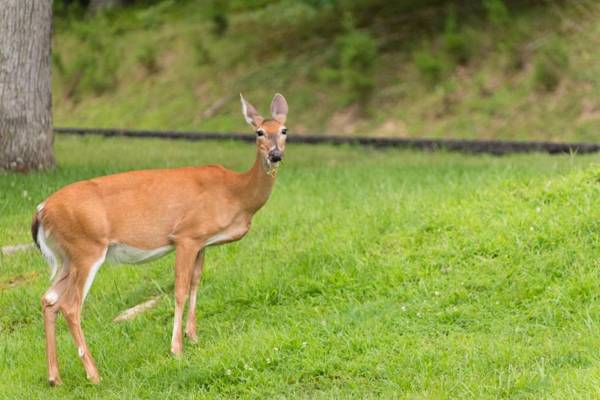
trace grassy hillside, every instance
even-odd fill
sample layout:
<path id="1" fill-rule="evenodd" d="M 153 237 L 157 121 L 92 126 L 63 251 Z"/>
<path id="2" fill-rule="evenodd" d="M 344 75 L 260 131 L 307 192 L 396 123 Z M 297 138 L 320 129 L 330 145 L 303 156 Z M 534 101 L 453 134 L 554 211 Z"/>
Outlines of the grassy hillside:
<path id="1" fill-rule="evenodd" d="M 504 2 L 497 0 L 454 2 L 459 5 L 450 8 L 442 1 L 416 2 L 255 0 L 250 2 L 164 1 L 151 6 L 130 7 L 94 17 L 56 13 L 54 43 L 54 110 L 56 126 L 79 126 L 172 129 L 235 130 L 246 129 L 240 115 L 237 95 L 241 90 L 264 111 L 274 91 L 282 91 L 289 99 L 291 132 L 378 135 L 515 139 L 600 140 L 600 60 L 598 53 L 600 30 L 600 4 L 592 1 L 564 2 Z"/>
<path id="2" fill-rule="evenodd" d="M 47 387 L 39 297 L 48 285 L 47 266 L 37 250 L 0 258 L 0 398 L 138 398 L 276 398 L 539 399 L 591 399 L 600 397 L 600 281 L 598 272 L 600 219 L 598 156 L 543 156 L 473 157 L 454 154 L 395 151 L 382 152 L 340 147 L 291 145 L 271 199 L 258 215 L 248 236 L 238 243 L 210 249 L 198 303 L 200 342 L 196 347 L 186 342 L 186 354 L 180 361 L 168 355 L 173 307 L 173 256 L 142 266 L 103 266 L 98 275 L 83 312 L 83 328 L 104 380 L 99 387 L 89 386 L 62 317 L 59 321 L 59 358 L 65 386 L 55 389 Z M 254 150 L 250 144 L 196 143 L 68 138 L 58 137 L 56 147 L 60 170 L 26 175 L 0 174 L 0 245 L 29 241 L 28 227 L 35 205 L 58 187 L 78 179 L 129 169 L 219 162 L 241 171 L 250 165 Z M 120 311 L 156 295 L 163 295 L 158 307 L 127 323 L 111 322 Z"/>

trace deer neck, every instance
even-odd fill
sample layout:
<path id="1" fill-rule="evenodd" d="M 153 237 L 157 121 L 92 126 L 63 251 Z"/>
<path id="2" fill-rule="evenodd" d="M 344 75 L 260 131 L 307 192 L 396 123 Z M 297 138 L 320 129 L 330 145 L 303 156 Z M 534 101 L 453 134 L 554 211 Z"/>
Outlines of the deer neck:
<path id="1" fill-rule="evenodd" d="M 245 179 L 241 194 L 243 196 L 242 201 L 246 209 L 253 214 L 265 204 L 269 197 L 276 180 L 277 169 L 273 170 L 274 167 L 269 167 L 260 152 L 257 151 L 256 159 L 253 166 L 244 175 Z"/>

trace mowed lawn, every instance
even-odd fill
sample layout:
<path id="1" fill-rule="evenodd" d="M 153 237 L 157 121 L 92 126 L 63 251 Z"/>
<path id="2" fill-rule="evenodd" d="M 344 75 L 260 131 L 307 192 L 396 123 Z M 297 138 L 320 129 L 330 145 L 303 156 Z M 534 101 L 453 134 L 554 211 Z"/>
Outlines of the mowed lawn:
<path id="1" fill-rule="evenodd" d="M 51 389 L 47 384 L 40 296 L 48 285 L 48 268 L 40 253 L 32 250 L 0 258 L 0 398 L 235 398 L 333 398 L 480 399 L 495 398 L 542 399 L 600 399 L 600 177 L 599 156 L 562 156 L 528 155 L 499 157 L 290 144 L 272 197 L 255 218 L 251 232 L 240 242 L 208 250 L 198 304 L 199 344 L 185 343 L 185 357 L 174 359 L 169 352 L 173 312 L 173 255 L 148 264 L 133 266 L 105 265 L 98 274 L 83 311 L 83 328 L 103 379 L 98 387 L 88 383 L 63 319 L 59 318 L 58 343 L 63 386 Z M 251 144 L 58 137 L 55 145 L 60 168 L 48 173 L 0 174 L 0 245 L 30 242 L 30 219 L 35 206 L 54 190 L 76 180 L 131 169 L 217 163 L 242 171 L 251 165 L 256 151 Z M 120 311 L 161 294 L 158 306 L 129 322 L 111 322 Z"/>

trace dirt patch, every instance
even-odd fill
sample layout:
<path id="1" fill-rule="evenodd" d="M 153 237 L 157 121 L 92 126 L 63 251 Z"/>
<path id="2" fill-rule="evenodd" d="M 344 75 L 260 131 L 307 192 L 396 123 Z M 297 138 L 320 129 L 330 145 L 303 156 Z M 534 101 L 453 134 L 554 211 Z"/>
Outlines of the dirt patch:
<path id="1" fill-rule="evenodd" d="M 354 104 L 344 109 L 336 111 L 332 116 L 328 124 L 328 131 L 332 132 L 335 134 L 347 134 L 352 133 L 355 131 L 358 124 L 360 115 L 360 111 L 358 105 Z"/>
<path id="2" fill-rule="evenodd" d="M 388 136 L 399 137 L 404 138 L 409 136 L 408 128 L 405 122 L 399 119 L 397 120 L 389 120 L 382 124 L 375 130 L 375 134 L 381 136 Z"/>
<path id="3" fill-rule="evenodd" d="M 20 285 L 31 282 L 38 278 L 39 274 L 38 272 L 30 272 L 21 274 L 1 280 L 0 281 L 0 290 L 6 289 L 13 288 Z"/>

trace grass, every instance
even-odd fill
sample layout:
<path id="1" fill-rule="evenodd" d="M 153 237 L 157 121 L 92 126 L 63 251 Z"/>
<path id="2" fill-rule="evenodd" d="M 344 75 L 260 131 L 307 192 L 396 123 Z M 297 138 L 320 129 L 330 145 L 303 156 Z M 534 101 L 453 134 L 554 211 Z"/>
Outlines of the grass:
<path id="1" fill-rule="evenodd" d="M 600 170 L 597 156 L 522 155 L 501 157 L 291 145 L 270 201 L 256 217 L 251 232 L 240 242 L 207 250 L 207 267 L 198 300 L 200 343 L 195 346 L 186 343 L 185 355 L 180 361 L 168 355 L 173 311 L 173 255 L 143 266 L 105 266 L 98 275 L 84 308 L 83 327 L 103 378 L 100 387 L 88 384 L 62 317 L 58 329 L 59 358 L 65 385 L 52 390 L 46 383 L 43 330 L 39 298 L 48 285 L 45 260 L 34 250 L 0 258 L 0 398 L 208 398 L 238 398 L 591 399 L 600 397 L 600 246 Z M 29 221 L 35 205 L 54 190 L 72 181 L 122 170 L 219 162 L 238 171 L 249 167 L 254 151 L 248 143 L 180 143 L 146 140 L 57 137 L 56 150 L 60 166 L 53 172 L 26 175 L 0 173 L 0 245 L 29 242 Z M 157 307 L 128 323 L 110 322 L 122 310 L 158 294 L 165 294 Z M 14 286 L 5 284 L 20 276 Z"/>

